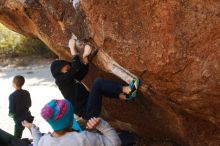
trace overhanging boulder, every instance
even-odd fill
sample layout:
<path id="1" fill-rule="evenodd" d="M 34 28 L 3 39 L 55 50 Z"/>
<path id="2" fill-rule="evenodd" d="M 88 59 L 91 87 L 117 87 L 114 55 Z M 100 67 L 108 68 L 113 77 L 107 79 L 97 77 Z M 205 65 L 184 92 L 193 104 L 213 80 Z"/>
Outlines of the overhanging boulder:
<path id="1" fill-rule="evenodd" d="M 172 0 L 168 1 L 148 0 L 131 0 L 127 1 L 113 0 L 89 0 L 73 1 L 74 7 L 70 1 L 66 0 L 0 0 L 0 22 L 16 32 L 26 35 L 39 38 L 46 44 L 61 58 L 70 59 L 70 54 L 67 45 L 69 39 L 73 33 L 80 39 L 87 39 L 95 46 L 100 49 L 99 53 L 93 62 L 95 65 L 91 69 L 86 81 L 89 84 L 93 78 L 99 75 L 112 78 L 116 76 L 127 82 L 136 76 L 141 79 L 140 95 L 136 101 L 129 103 L 118 102 L 107 99 L 104 100 L 104 105 L 107 110 L 110 117 L 122 122 L 127 123 L 127 128 L 133 129 L 148 140 L 163 141 L 171 141 L 180 145 L 202 146 L 203 145 L 220 145 L 220 139 L 220 30 L 220 1 L 186 1 Z"/>

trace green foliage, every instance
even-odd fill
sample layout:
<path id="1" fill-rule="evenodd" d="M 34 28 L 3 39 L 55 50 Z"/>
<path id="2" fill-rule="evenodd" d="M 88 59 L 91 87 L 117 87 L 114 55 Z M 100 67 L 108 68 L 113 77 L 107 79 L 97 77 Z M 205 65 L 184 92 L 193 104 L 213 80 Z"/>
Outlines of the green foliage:
<path id="1" fill-rule="evenodd" d="M 1 24 L 0 25 L 0 49 L 14 48 L 20 41 L 23 37 L 24 38 L 23 36 L 16 33 L 12 31 L 11 31 Z"/>
<path id="2" fill-rule="evenodd" d="M 21 56 L 36 55 L 46 57 L 53 57 L 55 56 L 44 43 L 43 44 L 40 40 L 27 37 L 24 36 L 10 30 L 1 24 L 0 25 L 0 55 L 7 56 Z"/>

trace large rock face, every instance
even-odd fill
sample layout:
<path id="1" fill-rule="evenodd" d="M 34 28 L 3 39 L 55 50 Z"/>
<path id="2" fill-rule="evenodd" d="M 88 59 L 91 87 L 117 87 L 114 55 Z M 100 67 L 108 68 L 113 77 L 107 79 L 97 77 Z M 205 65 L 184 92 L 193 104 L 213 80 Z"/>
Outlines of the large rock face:
<path id="1" fill-rule="evenodd" d="M 132 103 L 128 103 L 118 102 L 107 99 L 103 102 L 110 117 L 129 124 L 126 127 L 135 130 L 149 142 L 154 141 L 167 141 L 181 145 L 201 146 L 206 145 L 215 146 L 220 145 L 220 31 L 220 1 L 215 0 L 207 1 L 201 1 L 191 0 L 187 1 L 171 0 L 167 1 L 151 0 L 89 0 L 73 1 L 74 7 L 70 1 L 60 0 L 0 0 L 0 22 L 4 24 L 13 30 L 26 35 L 37 37 L 47 44 L 51 49 L 61 57 L 69 59 L 70 55 L 67 47 L 67 43 L 72 33 L 82 39 L 87 39 L 100 49 L 98 55 L 94 61 L 95 67 L 105 71 L 104 76 L 108 72 L 115 74 L 122 78 L 127 82 L 133 77 L 130 73 L 124 76 L 125 68 L 141 79 L 142 83 L 138 99 Z M 96 70 L 88 74 L 91 78 L 95 76 L 100 75 L 100 71 Z M 122 65 L 122 72 L 114 68 L 114 63 Z"/>

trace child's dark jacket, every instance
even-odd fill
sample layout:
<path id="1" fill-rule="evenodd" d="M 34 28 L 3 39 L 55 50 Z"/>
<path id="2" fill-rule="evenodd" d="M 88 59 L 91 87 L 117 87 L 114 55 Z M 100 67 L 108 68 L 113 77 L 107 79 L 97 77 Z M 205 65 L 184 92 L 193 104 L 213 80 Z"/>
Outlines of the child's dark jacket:
<path id="1" fill-rule="evenodd" d="M 25 120 L 31 121 L 33 117 L 32 117 L 30 112 L 29 109 L 31 106 L 31 100 L 29 92 L 25 90 L 22 89 L 14 91 L 11 95 L 10 93 L 9 100 L 9 116 L 10 114 L 13 118 L 15 122 L 19 122 Z"/>

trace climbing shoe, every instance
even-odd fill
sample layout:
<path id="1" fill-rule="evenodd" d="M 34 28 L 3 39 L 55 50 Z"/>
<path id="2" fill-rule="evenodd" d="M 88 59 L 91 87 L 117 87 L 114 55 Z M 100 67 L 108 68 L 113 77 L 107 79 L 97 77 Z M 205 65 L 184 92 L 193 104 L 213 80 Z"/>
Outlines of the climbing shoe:
<path id="1" fill-rule="evenodd" d="M 137 90 L 139 86 L 139 79 L 134 79 L 136 80 L 132 80 L 129 84 L 130 91 L 129 94 L 126 94 L 126 99 L 127 97 L 126 101 L 130 101 L 134 99 L 136 96 Z"/>

